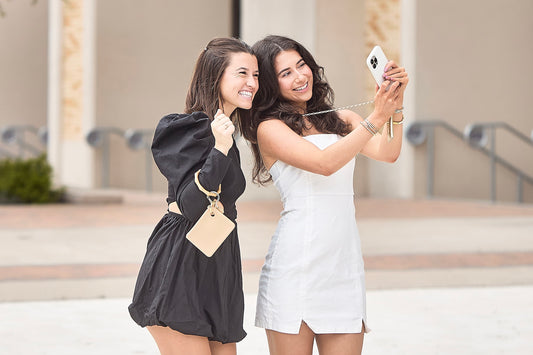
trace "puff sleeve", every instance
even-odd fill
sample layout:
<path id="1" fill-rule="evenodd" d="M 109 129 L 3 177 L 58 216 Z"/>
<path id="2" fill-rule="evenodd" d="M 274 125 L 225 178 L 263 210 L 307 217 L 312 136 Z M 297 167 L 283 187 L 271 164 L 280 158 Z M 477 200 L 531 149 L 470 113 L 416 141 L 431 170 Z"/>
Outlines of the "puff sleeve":
<path id="1" fill-rule="evenodd" d="M 152 153 L 156 164 L 163 175 L 167 178 L 169 185 L 169 194 L 167 202 L 176 201 L 183 215 L 192 222 L 196 221 L 205 210 L 209 202 L 204 194 L 199 190 L 194 182 L 194 173 L 200 169 L 199 182 L 209 191 L 217 190 L 227 171 L 230 158 L 213 147 L 215 142 L 210 125 L 211 121 L 204 112 L 195 112 L 191 114 L 171 114 L 162 118 L 157 126 L 152 144 Z"/>

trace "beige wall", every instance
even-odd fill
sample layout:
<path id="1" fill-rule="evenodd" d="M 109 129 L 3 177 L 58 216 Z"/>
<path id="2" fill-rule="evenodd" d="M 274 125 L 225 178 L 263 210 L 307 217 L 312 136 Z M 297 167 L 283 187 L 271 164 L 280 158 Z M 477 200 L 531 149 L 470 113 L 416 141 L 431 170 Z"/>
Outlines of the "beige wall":
<path id="1" fill-rule="evenodd" d="M 96 99 L 96 125 L 101 126 L 113 126 L 121 128 L 154 129 L 158 121 L 163 115 L 173 112 L 183 112 L 186 93 L 197 56 L 211 38 L 231 35 L 231 0 L 211 1 L 207 0 L 193 1 L 156 0 L 148 1 L 138 1 L 133 4 L 130 0 L 98 1 L 96 13 L 96 54 L 97 58 Z M 123 139 L 114 136 L 111 142 L 111 156 L 110 185 L 114 187 L 143 189 L 145 185 L 145 158 L 144 151 L 133 151 L 126 147 Z M 166 182 L 153 163 L 154 189 L 159 190 L 166 190 Z M 100 179 L 100 154 L 96 154 L 97 186 Z"/>
<path id="2" fill-rule="evenodd" d="M 441 119 L 462 131 L 469 122 L 481 122 L 504 121 L 528 135 L 533 128 L 533 122 L 529 116 L 530 106 L 533 96 L 531 88 L 533 73 L 528 67 L 528 58 L 533 58 L 533 44 L 531 40 L 533 4 L 530 0 L 452 1 L 423 0 L 417 3 L 417 24 L 416 111 L 418 120 Z M 489 198 L 488 159 L 479 153 L 468 148 L 464 143 L 442 130 L 436 132 L 436 147 L 435 196 L 483 199 Z M 533 148 L 510 140 L 508 135 L 502 133 L 497 135 L 497 152 L 507 158 L 533 176 Z M 515 178 L 502 169 L 498 169 L 498 200 L 514 200 Z M 425 146 L 416 149 L 416 197 L 425 194 Z M 527 201 L 533 202 L 533 188 L 527 187 Z"/>
<path id="3" fill-rule="evenodd" d="M 46 126 L 47 84 L 47 4 L 42 1 L 33 6 L 27 1 L 2 2 L 6 16 L 0 19 L 0 129 L 8 125 L 19 124 L 31 125 L 37 127 Z M 17 154 L 18 150 L 11 146 L 7 146 L 0 142 L 0 148 Z M 26 134 L 33 144 L 43 147 L 31 134 Z"/>
<path id="4" fill-rule="evenodd" d="M 316 38 L 316 48 L 315 55 L 318 62 L 325 67 L 325 74 L 335 93 L 335 100 L 336 106 L 344 106 L 371 100 L 372 96 L 368 96 L 365 89 L 366 81 L 370 75 L 366 69 L 365 59 L 367 55 L 365 44 L 365 36 L 366 18 L 364 1 L 336 1 L 318 0 L 317 5 Z M 368 176 L 369 160 L 361 156 L 357 158 L 355 173 L 355 189 L 358 196 L 367 196 L 370 190 Z M 354 110 L 364 116 L 368 110 L 367 106 Z"/>
<path id="5" fill-rule="evenodd" d="M 255 0 L 241 0 L 241 23 L 240 27 L 242 39 L 251 45 L 267 35 L 279 35 L 291 37 L 300 42 L 313 53 L 316 43 L 316 30 L 317 0 L 287 0 L 271 0 L 267 1 Z"/>

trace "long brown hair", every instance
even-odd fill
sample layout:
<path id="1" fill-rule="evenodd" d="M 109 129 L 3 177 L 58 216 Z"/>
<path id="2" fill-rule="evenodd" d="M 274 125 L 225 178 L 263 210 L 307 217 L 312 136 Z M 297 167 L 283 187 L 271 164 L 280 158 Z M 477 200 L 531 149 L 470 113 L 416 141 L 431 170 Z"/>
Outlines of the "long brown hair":
<path id="1" fill-rule="evenodd" d="M 191 113 L 197 111 L 205 112 L 212 119 L 221 105 L 222 99 L 220 92 L 220 83 L 223 73 L 230 63 L 231 54 L 236 53 L 247 53 L 254 55 L 251 47 L 240 39 L 232 38 L 215 38 L 209 42 L 200 54 L 197 60 L 193 76 L 189 88 L 186 99 L 185 108 L 185 113 Z M 240 116 L 249 114 L 249 110 L 237 108 L 232 115 L 232 120 L 235 116 L 238 120 Z"/>
<path id="2" fill-rule="evenodd" d="M 331 109 L 334 101 L 334 93 L 324 75 L 324 68 L 318 65 L 309 51 L 301 44 L 289 38 L 280 36 L 270 35 L 254 44 L 252 48 L 258 60 L 259 76 L 259 88 L 254 98 L 251 115 L 240 121 L 240 129 L 243 135 L 250 143 L 255 161 L 252 176 L 254 182 L 262 185 L 272 179 L 267 170 L 261 156 L 257 142 L 257 128 L 262 121 L 273 119 L 279 119 L 285 123 L 298 134 L 302 135 L 305 129 L 305 123 L 304 118 L 296 105 L 281 96 L 277 76 L 274 65 L 277 56 L 281 51 L 293 50 L 297 51 L 305 62 L 311 69 L 313 76 L 312 98 L 307 102 L 307 112 L 317 112 Z M 307 119 L 319 132 L 343 135 L 349 134 L 349 126 L 334 112 L 308 116 Z"/>

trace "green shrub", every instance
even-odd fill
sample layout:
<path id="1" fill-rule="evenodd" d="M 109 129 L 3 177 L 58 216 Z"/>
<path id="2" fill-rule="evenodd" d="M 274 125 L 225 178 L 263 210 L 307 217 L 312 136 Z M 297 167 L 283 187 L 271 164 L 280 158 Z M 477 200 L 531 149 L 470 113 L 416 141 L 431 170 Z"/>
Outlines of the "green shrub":
<path id="1" fill-rule="evenodd" d="M 48 163 L 44 154 L 39 157 L 25 160 L 19 159 L 8 159 L 0 160 L 0 203 L 48 203 L 61 201 L 64 194 L 64 189 L 56 190 L 52 189 L 52 168 Z"/>

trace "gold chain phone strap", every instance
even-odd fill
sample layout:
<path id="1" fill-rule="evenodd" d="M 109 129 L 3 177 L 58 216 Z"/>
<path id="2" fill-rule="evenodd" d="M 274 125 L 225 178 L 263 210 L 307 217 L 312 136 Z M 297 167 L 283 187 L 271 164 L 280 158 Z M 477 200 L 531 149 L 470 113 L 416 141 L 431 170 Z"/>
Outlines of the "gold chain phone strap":
<path id="1" fill-rule="evenodd" d="M 199 190 L 205 194 L 209 202 L 206 210 L 187 234 L 186 238 L 208 257 L 212 256 L 228 236 L 235 227 L 235 224 L 223 214 L 223 211 L 218 208 L 218 201 L 220 200 L 221 186 L 220 184 L 218 191 L 209 191 L 200 184 L 198 177 L 200 170 L 195 173 L 195 182 Z"/>
<path id="2" fill-rule="evenodd" d="M 353 108 L 374 103 L 374 100 L 364 102 L 360 103 L 341 107 L 331 109 L 322 111 L 303 114 L 304 117 L 322 114 L 350 108 Z M 397 125 L 403 123 L 403 115 L 401 121 L 394 121 L 392 115 L 388 122 L 388 128 L 387 132 L 388 136 L 388 141 L 391 141 L 394 137 L 393 125 L 395 124 Z M 394 113 L 399 113 L 403 111 L 403 107 L 401 109 L 397 109 Z"/>

